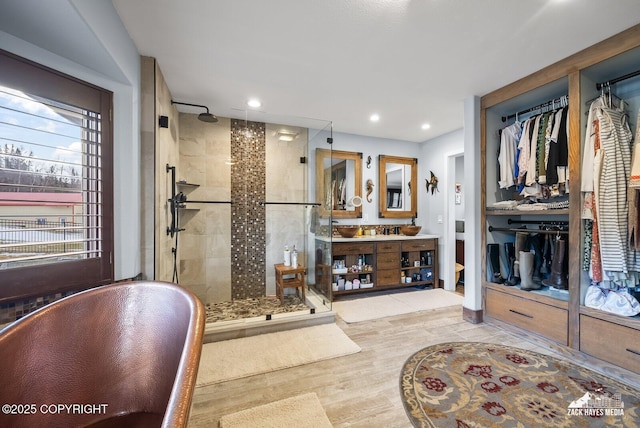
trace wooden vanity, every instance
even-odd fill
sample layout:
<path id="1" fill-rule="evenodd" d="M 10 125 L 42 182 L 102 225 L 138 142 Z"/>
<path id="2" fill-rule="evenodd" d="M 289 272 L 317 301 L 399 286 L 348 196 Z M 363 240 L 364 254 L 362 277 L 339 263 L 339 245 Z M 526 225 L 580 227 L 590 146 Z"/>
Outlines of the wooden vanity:
<path id="1" fill-rule="evenodd" d="M 331 240 L 320 237 L 316 238 L 316 249 L 318 257 L 315 273 L 316 286 L 329 295 L 334 299 L 342 295 L 417 286 L 439 287 L 438 256 L 438 237 L 434 235 L 405 236 L 401 235 L 377 235 L 348 238 L 335 237 Z M 344 289 L 343 284 L 348 282 L 359 282 L 360 286 L 356 288 Z M 411 278 L 411 282 L 407 282 L 407 278 Z M 340 282 L 340 290 L 336 289 Z"/>

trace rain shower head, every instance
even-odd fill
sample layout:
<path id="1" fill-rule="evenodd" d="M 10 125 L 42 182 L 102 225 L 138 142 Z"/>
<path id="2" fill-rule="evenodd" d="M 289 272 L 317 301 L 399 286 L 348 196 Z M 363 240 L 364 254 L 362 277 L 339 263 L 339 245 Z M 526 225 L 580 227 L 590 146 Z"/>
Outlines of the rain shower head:
<path id="1" fill-rule="evenodd" d="M 200 113 L 197 118 L 201 121 L 209 123 L 214 123 L 218 122 L 218 118 L 214 115 L 210 113 L 208 107 L 204 105 L 200 105 L 194 104 L 189 103 L 179 102 L 172 100 L 171 103 L 174 104 L 185 105 L 187 106 L 198 107 L 206 109 L 206 113 Z"/>

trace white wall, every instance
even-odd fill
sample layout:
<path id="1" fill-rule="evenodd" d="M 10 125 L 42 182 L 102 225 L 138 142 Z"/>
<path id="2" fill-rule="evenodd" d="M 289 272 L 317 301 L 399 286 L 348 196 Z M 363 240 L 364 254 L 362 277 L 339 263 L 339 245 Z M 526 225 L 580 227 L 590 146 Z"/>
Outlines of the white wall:
<path id="1" fill-rule="evenodd" d="M 380 154 L 385 155 L 418 158 L 418 173 L 423 170 L 421 158 L 420 144 L 404 141 L 379 138 L 350 134 L 334 132 L 332 149 L 355 152 L 362 152 L 362 193 L 363 197 L 362 214 L 362 219 L 344 219 L 339 222 L 349 224 L 357 223 L 361 220 L 361 224 L 395 224 L 408 223 L 408 219 L 388 219 L 378 218 L 379 211 L 378 206 L 378 158 Z M 317 148 L 329 149 L 325 138 L 318 138 L 310 143 L 310 148 L 312 152 Z M 415 224 L 426 226 L 423 222 L 425 217 L 421 209 L 420 198 L 425 195 L 418 193 L 418 217 Z M 370 198 L 372 203 L 366 202 L 366 188 L 365 183 L 370 178 L 374 184 L 374 188 Z M 315 157 L 310 162 L 310 175 L 315 181 Z M 366 164 L 368 156 L 371 156 L 371 164 L 369 169 Z M 433 232 L 425 230 L 424 234 Z M 418 189 L 422 188 L 419 181 Z"/>
<path id="2" fill-rule="evenodd" d="M 110 56 L 104 60 L 116 64 L 117 71 L 110 75 L 104 69 L 100 71 L 93 68 L 89 58 L 86 64 L 80 64 L 7 33 L 0 31 L 0 48 L 104 88 L 113 92 L 114 110 L 113 114 L 114 132 L 114 182 L 115 272 L 115 279 L 129 278 L 140 273 L 140 193 L 139 189 L 140 141 L 139 125 L 140 61 L 137 50 L 110 1 L 101 1 L 59 0 L 60 7 L 68 7 L 70 3 L 104 48 L 99 53 Z M 47 34 L 43 44 L 54 45 L 56 40 L 66 40 L 83 36 L 73 32 L 77 29 L 77 17 L 67 16 L 75 25 L 66 25 L 65 16 L 51 16 L 52 24 L 49 28 L 56 28 L 52 34 Z M 32 14 L 46 13 L 34 8 Z M 48 3 L 49 8 L 56 6 Z"/>
<path id="3" fill-rule="evenodd" d="M 445 191 L 453 192 L 455 182 L 447 183 L 447 161 L 450 154 L 463 152 L 464 146 L 463 130 L 460 129 L 424 142 L 421 146 L 421 151 L 419 159 L 418 190 L 418 204 L 421 215 L 420 224 L 430 233 L 443 236 L 445 229 Z M 425 180 L 429 180 L 431 171 L 439 178 L 438 189 L 433 195 L 430 190 L 427 195 L 425 185 Z M 438 222 L 438 216 L 442 216 L 442 223 Z"/>

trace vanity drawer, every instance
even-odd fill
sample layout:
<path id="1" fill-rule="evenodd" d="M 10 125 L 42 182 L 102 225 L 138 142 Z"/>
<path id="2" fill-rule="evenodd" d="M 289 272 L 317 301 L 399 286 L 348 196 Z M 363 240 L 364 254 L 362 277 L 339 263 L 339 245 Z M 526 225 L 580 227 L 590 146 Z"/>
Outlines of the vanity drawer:
<path id="1" fill-rule="evenodd" d="M 376 272 L 376 277 L 377 285 L 383 286 L 386 285 L 392 285 L 400 283 L 400 272 L 397 268 L 395 269 L 378 269 Z"/>
<path id="2" fill-rule="evenodd" d="M 580 315 L 580 351 L 605 361 L 607 361 L 636 373 L 640 373 L 640 331 L 610 322 L 585 315 Z"/>
<path id="3" fill-rule="evenodd" d="M 376 269 L 396 269 L 398 272 L 401 262 L 401 257 L 399 252 L 394 253 L 386 253 L 378 254 L 376 258 Z"/>
<path id="4" fill-rule="evenodd" d="M 496 291 L 492 289 L 486 289 L 486 315 L 533 332 L 562 344 L 567 345 L 568 341 L 568 314 L 567 310 L 555 307 L 542 303 L 512 295 Z"/>
<path id="5" fill-rule="evenodd" d="M 418 251 L 431 250 L 435 249 L 435 239 L 430 239 L 428 240 L 410 240 L 402 242 L 402 251 Z"/>
<path id="6" fill-rule="evenodd" d="M 380 242 L 375 245 L 377 246 L 376 247 L 377 253 L 394 253 L 392 252 L 399 253 L 400 251 L 400 242 Z"/>
<path id="7" fill-rule="evenodd" d="M 355 242 L 353 243 L 333 243 L 332 247 L 332 251 L 333 255 L 361 254 L 373 254 L 374 250 L 374 243 L 361 243 Z"/>

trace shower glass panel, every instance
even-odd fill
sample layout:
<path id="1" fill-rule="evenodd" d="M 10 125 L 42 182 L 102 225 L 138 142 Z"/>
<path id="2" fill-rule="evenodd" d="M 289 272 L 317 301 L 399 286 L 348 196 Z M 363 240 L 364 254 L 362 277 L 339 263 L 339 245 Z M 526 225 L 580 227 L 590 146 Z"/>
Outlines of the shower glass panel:
<path id="1" fill-rule="evenodd" d="M 180 272 L 179 283 L 196 293 L 208 308 L 208 323 L 241 319 L 266 320 L 296 315 L 312 315 L 331 310 L 331 295 L 319 293 L 316 282 L 316 246 L 316 236 L 330 237 L 326 232 L 330 219 L 321 226 L 316 212 L 314 162 L 315 147 L 321 144 L 327 146 L 326 138 L 331 135 L 331 124 L 326 121 L 269 115 L 264 113 L 234 110 L 225 118 L 222 114 L 218 123 L 203 123 L 193 114 L 180 114 L 180 144 L 176 170 L 177 190 L 186 197 L 179 207 L 180 243 L 176 268 Z M 297 262 L 304 271 L 305 286 L 285 287 L 281 300 L 276 285 L 276 265 L 283 264 L 285 246 L 297 252 Z M 282 279 L 292 279 L 288 273 Z M 306 299 L 301 299 L 303 288 Z"/>
<path id="2" fill-rule="evenodd" d="M 331 296 L 318 293 L 315 286 L 316 253 L 315 247 L 318 219 L 313 191 L 315 187 L 313 165 L 311 154 L 321 138 L 327 146 L 325 134 L 330 134 L 331 127 L 329 122 L 303 118 L 284 117 L 251 111 L 244 111 L 244 119 L 231 119 L 231 152 L 234 163 L 231 167 L 231 181 L 232 195 L 231 219 L 232 243 L 231 266 L 232 299 L 268 297 L 283 300 L 286 314 L 308 314 L 331 310 Z M 276 266 L 285 264 L 285 249 L 289 252 L 288 258 L 292 258 L 294 251 L 297 255 L 297 263 L 304 272 L 304 287 L 292 286 L 299 277 L 284 270 L 281 293 L 277 286 Z"/>
<path id="3" fill-rule="evenodd" d="M 309 178 L 309 191 L 316 203 L 313 208 L 310 220 L 310 228 L 308 236 L 309 247 L 314 249 L 313 253 L 309 255 L 309 265 L 313 267 L 313 273 L 309 276 L 313 285 L 313 289 L 319 300 L 318 304 L 327 309 L 331 310 L 332 294 L 331 266 L 332 254 L 332 235 L 331 231 L 332 215 L 324 216 L 320 214 L 320 205 L 324 195 L 317 195 L 315 182 L 317 175 L 316 170 L 316 148 L 325 149 L 331 151 L 332 146 L 329 142 L 332 137 L 332 125 L 329 121 L 324 126 L 309 130 Z"/>

